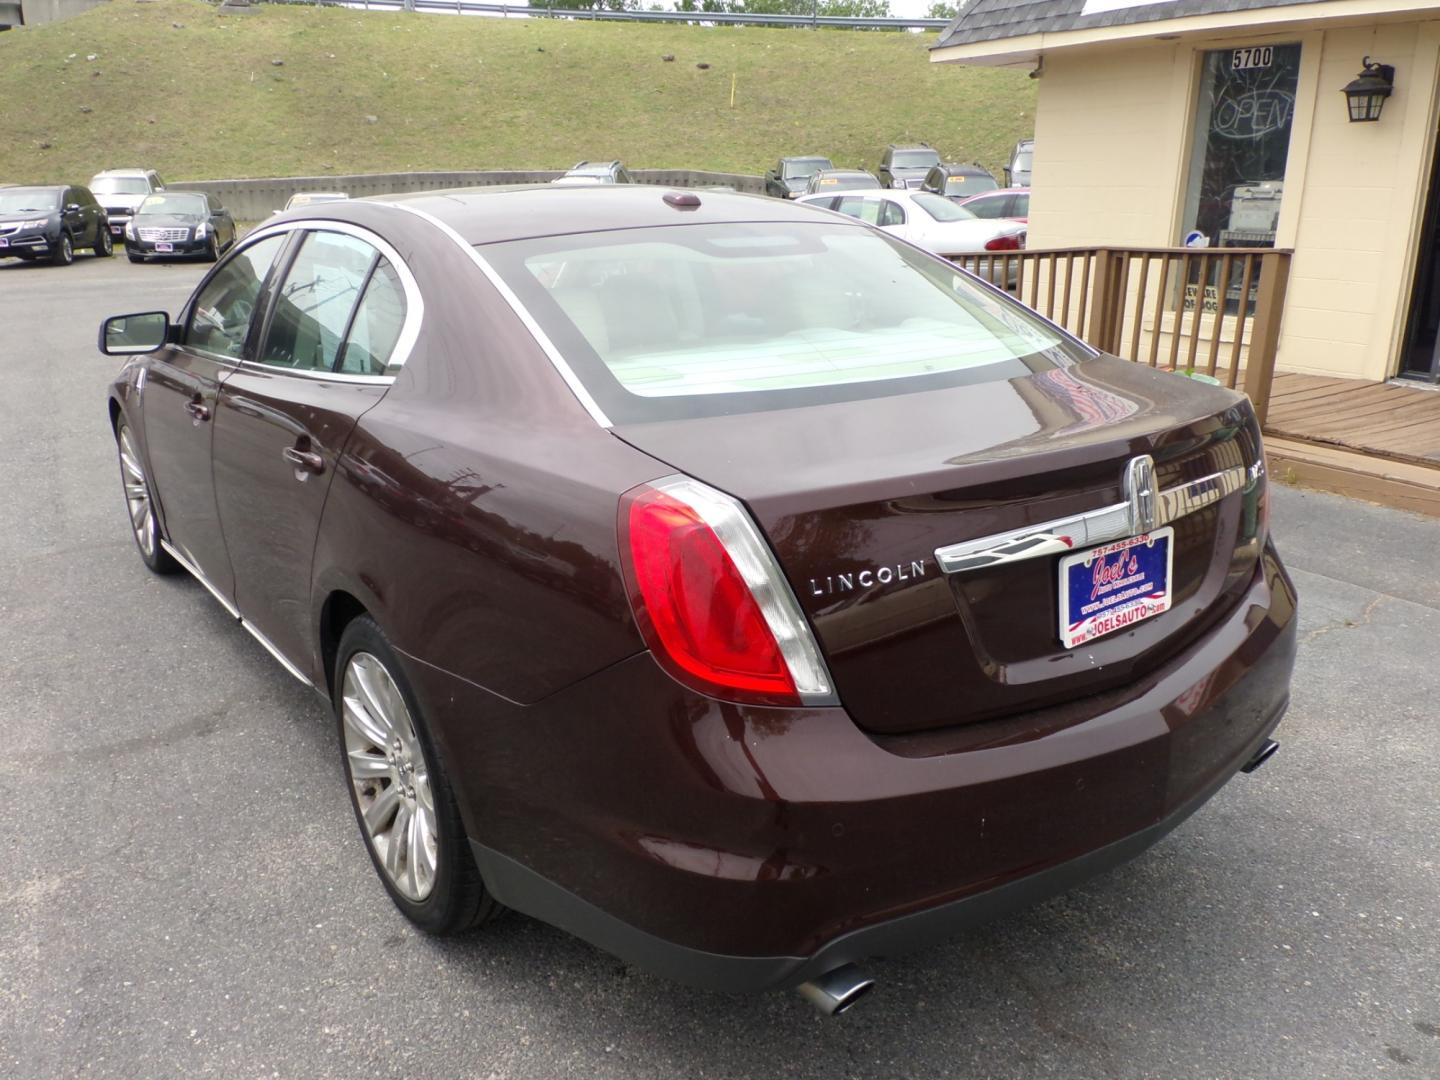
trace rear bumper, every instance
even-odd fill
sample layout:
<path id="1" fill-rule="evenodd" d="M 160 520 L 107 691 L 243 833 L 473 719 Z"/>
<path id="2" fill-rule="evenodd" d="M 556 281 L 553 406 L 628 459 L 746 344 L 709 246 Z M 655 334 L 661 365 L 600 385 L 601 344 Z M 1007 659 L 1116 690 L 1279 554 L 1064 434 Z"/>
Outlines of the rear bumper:
<path id="1" fill-rule="evenodd" d="M 1143 851 L 1186 818 L 1245 764 L 1274 729 L 1286 706 L 1295 646 L 1294 591 L 1272 548 L 1242 602 L 1188 652 L 1133 686 L 1109 695 L 1089 717 L 1030 740 L 945 752 L 943 737 L 882 743 L 859 730 L 841 709 L 755 709 L 716 703 L 681 690 L 643 653 L 535 706 L 503 706 L 461 681 L 420 664 L 416 682 L 451 769 L 480 870 L 498 900 L 577 934 L 630 962 L 689 985 L 738 992 L 797 984 L 845 962 L 906 951 L 1068 888 Z"/>

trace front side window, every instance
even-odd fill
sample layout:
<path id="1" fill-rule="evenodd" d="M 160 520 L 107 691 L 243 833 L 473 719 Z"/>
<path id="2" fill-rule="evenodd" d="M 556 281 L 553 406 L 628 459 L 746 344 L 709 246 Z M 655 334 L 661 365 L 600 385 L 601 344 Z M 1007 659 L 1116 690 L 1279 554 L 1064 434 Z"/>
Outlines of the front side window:
<path id="1" fill-rule="evenodd" d="M 1301 48 L 1299 44 L 1244 47 L 1205 52 L 1193 133 L 1193 145 L 1181 238 L 1196 230 L 1213 246 L 1274 246 L 1284 182 L 1299 73 Z"/>
<path id="2" fill-rule="evenodd" d="M 191 316 L 184 335 L 184 342 L 190 348 L 237 360 L 242 358 L 246 339 L 260 289 L 285 239 L 283 234 L 266 238 L 238 252 L 223 264 L 203 288 L 194 303 Z"/>
<path id="3" fill-rule="evenodd" d="M 488 245 L 481 248 L 608 415 L 618 423 L 680 419 L 868 398 L 1017 377 L 1090 355 L 1085 348 L 1007 299 L 999 298 L 944 262 L 909 248 L 881 232 L 832 221 L 672 226 L 531 239 Z"/>
<path id="4" fill-rule="evenodd" d="M 378 254 L 375 248 L 361 239 L 342 233 L 318 231 L 306 233 L 301 247 L 276 294 L 269 329 L 260 359 L 263 364 L 309 371 L 333 371 L 350 318 Z"/>

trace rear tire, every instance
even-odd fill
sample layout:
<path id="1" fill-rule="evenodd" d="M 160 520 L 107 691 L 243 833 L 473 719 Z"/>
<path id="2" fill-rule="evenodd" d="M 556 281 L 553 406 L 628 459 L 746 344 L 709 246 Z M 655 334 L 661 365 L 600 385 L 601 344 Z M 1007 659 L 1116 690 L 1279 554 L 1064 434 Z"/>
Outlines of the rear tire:
<path id="1" fill-rule="evenodd" d="M 399 659 L 381 630 L 369 616 L 359 616 L 346 627 L 339 644 L 333 678 L 333 700 L 345 774 L 353 808 L 375 870 L 395 905 L 416 927 L 435 935 L 457 934 L 490 920 L 502 910 L 482 882 L 447 778 Z"/>
<path id="2" fill-rule="evenodd" d="M 67 266 L 74 262 L 74 251 L 73 242 L 68 232 L 62 231 L 60 240 L 50 258 L 53 265 L 60 266 Z"/>
<path id="3" fill-rule="evenodd" d="M 110 257 L 113 253 L 113 241 L 108 226 L 101 226 L 98 233 L 98 237 L 92 249 L 96 257 Z"/>

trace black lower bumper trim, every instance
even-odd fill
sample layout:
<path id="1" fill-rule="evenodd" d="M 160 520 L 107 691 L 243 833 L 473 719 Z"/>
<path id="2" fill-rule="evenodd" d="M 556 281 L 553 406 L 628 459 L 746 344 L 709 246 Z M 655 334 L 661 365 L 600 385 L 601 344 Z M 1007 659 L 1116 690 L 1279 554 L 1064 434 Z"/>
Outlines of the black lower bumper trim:
<path id="1" fill-rule="evenodd" d="M 673 943 L 631 925 L 533 871 L 512 858 L 471 840 L 471 847 L 486 887 L 500 903 L 560 928 L 632 964 L 673 981 L 707 990 L 749 992 L 795 986 L 841 965 L 911 951 L 1012 911 L 1045 900 L 1136 857 L 1177 827 L 1209 799 L 1264 747 L 1288 706 L 1288 697 L 1219 777 L 1156 824 L 1072 860 L 987 891 L 856 930 L 832 939 L 811 956 L 746 956 L 718 954 Z"/>

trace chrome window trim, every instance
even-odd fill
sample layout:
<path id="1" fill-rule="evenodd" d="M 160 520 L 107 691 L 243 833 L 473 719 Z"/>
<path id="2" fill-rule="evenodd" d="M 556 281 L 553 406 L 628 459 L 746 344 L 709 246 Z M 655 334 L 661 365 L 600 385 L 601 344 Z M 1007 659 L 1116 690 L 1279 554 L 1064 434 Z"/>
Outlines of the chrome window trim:
<path id="1" fill-rule="evenodd" d="M 599 426 L 608 429 L 614 425 L 551 340 L 513 291 L 481 254 L 450 225 L 430 213 L 404 203 L 395 202 L 384 204 L 418 217 L 432 224 L 459 246 L 496 289 L 511 309 L 521 321 L 582 405 Z"/>
<path id="2" fill-rule="evenodd" d="M 1263 461 L 1230 467 L 1204 477 L 1155 492 L 1141 476 L 1153 476 L 1153 462 L 1147 455 L 1132 460 L 1126 472 L 1126 501 L 1081 514 L 937 548 L 933 553 L 941 570 L 947 574 L 962 573 L 1049 555 L 1067 553 L 1107 542 L 1150 532 L 1213 504 L 1234 492 L 1252 489 L 1264 474 Z"/>
<path id="3" fill-rule="evenodd" d="M 231 363 L 255 370 L 310 378 L 330 382 L 369 385 L 390 385 L 409 358 L 417 341 L 424 315 L 424 301 L 418 282 L 407 264 L 392 245 L 368 229 L 345 222 L 328 219 L 305 219 L 261 226 L 246 236 L 244 246 L 235 250 L 240 251 L 267 237 L 297 231 L 322 232 L 337 232 L 350 235 L 371 245 L 394 266 L 401 281 L 407 306 L 405 322 L 384 372 L 378 375 L 356 375 L 344 373 L 285 368 L 255 360 L 227 358 Z"/>

